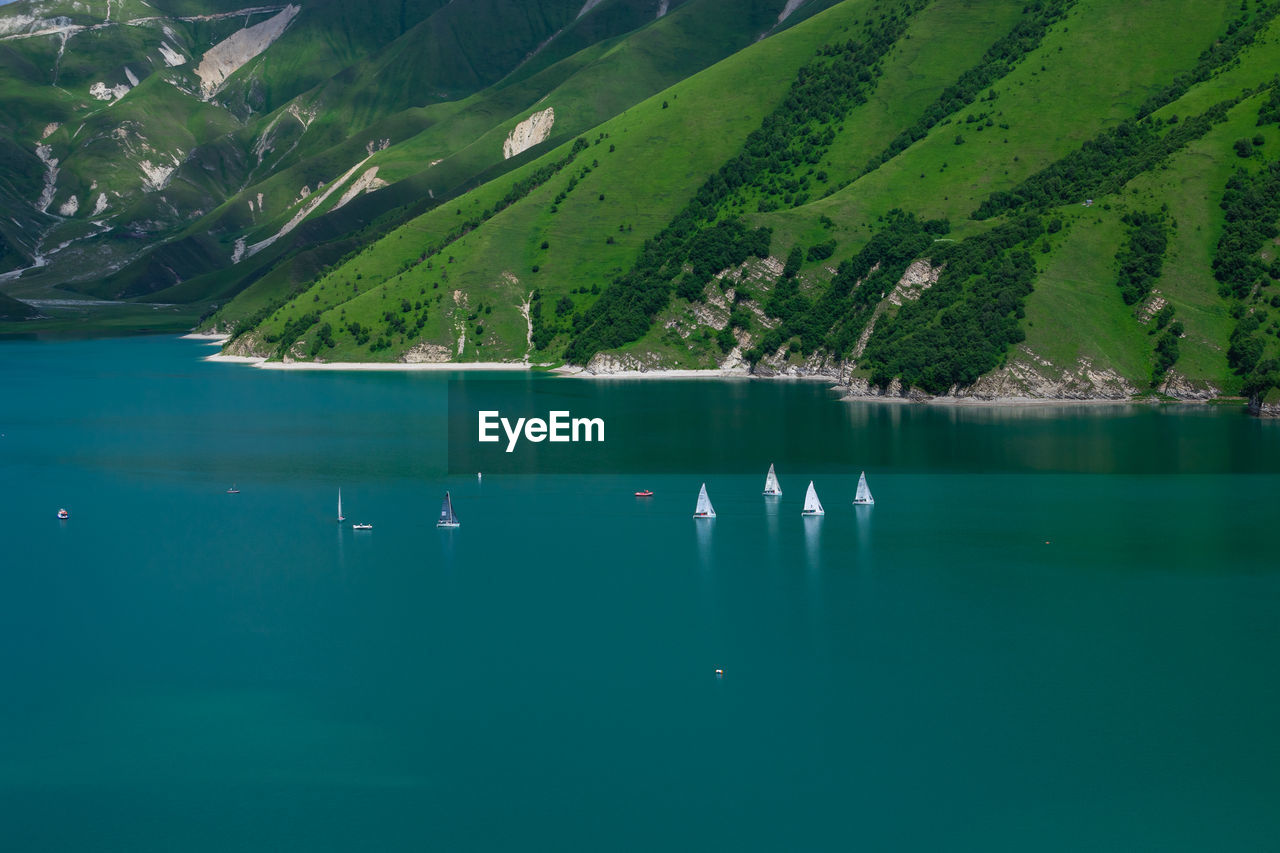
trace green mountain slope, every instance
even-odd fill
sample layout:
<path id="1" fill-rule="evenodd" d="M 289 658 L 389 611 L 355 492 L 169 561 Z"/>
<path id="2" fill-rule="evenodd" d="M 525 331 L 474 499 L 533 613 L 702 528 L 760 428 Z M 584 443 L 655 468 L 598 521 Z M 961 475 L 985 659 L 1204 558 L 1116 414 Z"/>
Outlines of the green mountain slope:
<path id="1" fill-rule="evenodd" d="M 234 334 L 233 352 L 293 360 L 490 361 L 582 365 L 594 371 L 680 367 L 831 376 L 858 393 L 1107 398 L 1265 396 L 1280 383 L 1280 325 L 1273 318 L 1280 151 L 1280 7 L 1251 0 L 1147 0 L 1119 5 L 1098 0 L 850 0 L 802 4 L 609 0 L 594 6 L 491 2 L 418 6 L 401 25 L 378 13 L 366 32 L 334 10 L 310 17 L 308 27 L 353 28 L 351 40 L 324 49 L 343 69 L 320 80 L 304 58 L 303 15 L 270 48 L 229 77 L 219 98 L 183 101 L 173 68 L 144 78 L 115 104 L 48 132 L 53 152 L 74 151 L 47 207 L 0 229 L 8 256 L 33 258 L 56 238 L 66 259 L 114 258 L 112 274 L 74 277 L 75 262 L 32 270 L 8 288 L 20 296 L 45 276 L 95 295 L 216 306 L 204 325 Z M 62 198 L 117 186 L 108 139 L 117 115 L 146 129 L 151 150 L 189 150 L 160 192 L 118 192 L 128 229 L 61 215 Z M 28 141 L 39 119 L 9 125 L 16 150 L 33 151 L 0 185 L 12 198 L 29 198 L 49 167 Z M 24 82 L 8 91 L 21 104 L 43 62 L 29 52 L 4 58 Z M 512 20 L 493 33 L 481 21 Z"/>
<path id="2" fill-rule="evenodd" d="M 567 75 L 546 75 L 472 110 L 450 130 L 442 127 L 464 102 L 453 101 L 530 64 L 564 37 L 587 47 L 634 29 L 637 15 L 617 16 L 615 7 L 636 7 L 630 0 L 609 0 L 590 9 L 566 0 L 460 0 L 456 2 L 341 4 L 333 0 L 241 8 L 232 3 L 117 3 L 17 3 L 0 9 L 0 61 L 13 72 L 0 85 L 6 109 L 0 139 L 13 156 L 0 163 L 0 193 L 15 213 L 0 229 L 0 275 L 23 273 L 23 293 L 66 287 L 91 295 L 128 298 L 160 290 L 231 262 L 235 239 L 291 221 L 299 196 L 342 175 L 371 150 L 388 149 L 427 132 L 446 155 L 465 147 L 506 117 L 543 97 Z M 667 84 L 749 43 L 777 14 L 772 4 L 760 3 L 720 29 L 702 53 L 685 51 L 663 71 L 611 89 L 612 111 L 574 117 L 579 128 L 597 122 L 624 104 Z M 491 155 L 440 170 L 454 183 L 478 183 L 484 171 L 503 165 L 501 139 Z M 188 297 L 203 302 L 242 288 L 266 271 L 258 269 L 210 289 L 188 288 Z M 374 205 L 374 216 L 414 201 L 431 189 L 418 180 Z M 370 191 L 423 172 L 431 160 L 368 183 Z M 725 3 L 701 3 L 695 22 L 723 13 Z M 119 273 L 114 285 L 102 283 L 102 271 Z M 345 232 L 351 225 L 341 221 L 327 231 Z M 419 152 L 410 150 L 400 156 L 407 163 Z"/>
<path id="3" fill-rule="evenodd" d="M 453 341 L 473 307 L 505 293 L 504 306 L 493 308 L 504 328 L 491 327 L 488 358 L 518 358 L 525 352 L 527 327 L 519 307 L 535 284 L 519 282 L 534 274 L 558 295 L 571 289 L 566 279 L 576 273 L 589 283 L 633 257 L 635 247 L 677 209 L 689 192 L 734 149 L 784 91 L 799 64 L 821 43 L 823 27 L 806 24 L 757 44 L 746 62 L 725 62 L 597 127 L 588 150 L 576 154 L 571 171 L 541 178 L 518 202 L 494 214 L 494 203 L 539 170 L 570 156 L 569 142 L 527 166 L 422 216 L 345 262 L 267 320 L 258 334 L 264 339 L 301 316 L 313 313 L 337 287 L 358 287 L 363 295 L 350 309 L 353 321 L 366 326 L 378 319 L 382 301 L 407 299 L 416 304 L 428 289 L 438 310 L 429 313 L 441 343 Z M 438 258 L 413 263 L 435 244 L 441 244 L 460 226 L 473 228 Z M 478 353 L 486 344 L 483 334 L 478 341 L 472 326 L 471 345 Z M 542 241 L 556 240 L 556 251 L 540 249 Z M 362 335 L 346 331 L 352 343 Z"/>

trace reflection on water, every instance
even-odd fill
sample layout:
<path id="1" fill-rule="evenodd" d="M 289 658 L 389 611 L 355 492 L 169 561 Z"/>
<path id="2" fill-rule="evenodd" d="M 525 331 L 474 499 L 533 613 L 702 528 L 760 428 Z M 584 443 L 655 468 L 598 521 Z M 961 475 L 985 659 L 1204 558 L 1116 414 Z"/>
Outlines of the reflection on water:
<path id="1" fill-rule="evenodd" d="M 697 542 L 698 553 L 700 562 L 703 569 L 712 569 L 712 533 L 715 523 L 715 518 L 700 518 L 693 520 Z"/>
<path id="2" fill-rule="evenodd" d="M 447 572 L 452 573 L 455 565 L 455 549 L 456 545 L 454 537 L 461 528 L 436 528 L 436 532 L 439 536 L 442 561 Z"/>
<path id="3" fill-rule="evenodd" d="M 810 572 L 817 572 L 821 567 L 820 562 L 821 528 L 824 520 L 823 516 L 805 516 L 801 518 L 804 526 L 804 533 L 806 560 L 806 565 Z"/>
<path id="4" fill-rule="evenodd" d="M 857 551 L 860 563 L 871 558 L 872 551 L 872 514 L 874 510 L 874 505 L 861 504 L 853 506 L 855 521 Z"/>
<path id="5" fill-rule="evenodd" d="M 766 538 L 768 542 L 769 558 L 776 561 L 779 553 L 779 523 L 780 505 L 782 500 L 781 496 L 763 496 Z"/>
<path id="6" fill-rule="evenodd" d="M 1280 472 L 1280 443 L 1268 440 L 1275 430 L 1240 412 L 1213 411 L 1210 407 L 1131 405 L 1049 405 L 1003 406 L 893 404 L 880 401 L 842 401 L 830 390 L 814 383 L 710 383 L 698 381 L 629 384 L 565 382 L 546 377 L 529 377 L 518 380 L 471 382 L 449 388 L 449 471 L 473 477 L 476 470 L 539 473 L 749 473 L 756 476 L 774 459 L 790 470 L 817 473 L 849 472 L 865 468 L 921 472 L 1225 473 Z M 528 444 L 509 454 L 502 442 L 480 445 L 474 441 L 474 412 L 483 409 L 520 410 L 525 415 L 557 408 L 599 416 L 610 425 L 607 444 Z"/>
<path id="7" fill-rule="evenodd" d="M 344 535 L 344 524 L 340 522 L 336 524 L 338 541 L 337 544 L 337 551 L 338 567 L 341 573 L 345 575 L 345 566 L 346 568 L 344 545 L 345 540 Z"/>

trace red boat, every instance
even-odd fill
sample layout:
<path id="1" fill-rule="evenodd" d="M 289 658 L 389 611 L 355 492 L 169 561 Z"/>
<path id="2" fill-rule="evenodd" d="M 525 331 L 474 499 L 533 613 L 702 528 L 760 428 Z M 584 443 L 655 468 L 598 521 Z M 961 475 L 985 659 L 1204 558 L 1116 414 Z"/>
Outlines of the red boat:
<path id="1" fill-rule="evenodd" d="M 633 494 L 637 497 L 651 497 L 654 493 L 650 490 L 643 490 L 637 491 Z"/>

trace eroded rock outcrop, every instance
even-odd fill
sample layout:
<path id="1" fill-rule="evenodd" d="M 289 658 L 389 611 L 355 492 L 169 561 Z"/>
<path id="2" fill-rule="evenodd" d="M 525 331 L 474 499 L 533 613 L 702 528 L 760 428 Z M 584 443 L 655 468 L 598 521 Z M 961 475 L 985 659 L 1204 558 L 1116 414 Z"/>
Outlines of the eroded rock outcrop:
<path id="1" fill-rule="evenodd" d="M 1116 400 L 1128 399 L 1142 390 L 1113 369 L 1096 366 L 1090 358 L 1082 357 L 1071 367 L 1060 367 L 1034 353 L 1025 347 L 1021 347 L 1005 366 L 983 376 L 967 388 L 952 387 L 945 396 L 959 399 L 972 398 L 985 400 L 1012 399 Z"/>
<path id="2" fill-rule="evenodd" d="M 257 24 L 238 31 L 212 47 L 205 53 L 195 71 L 200 80 L 201 96 L 207 100 L 216 94 L 226 79 L 246 63 L 260 54 L 279 38 L 296 15 L 301 11 L 301 7 L 290 4 L 274 16 Z"/>
<path id="3" fill-rule="evenodd" d="M 900 306 L 906 301 L 913 301 L 918 300 L 924 291 L 932 287 L 938 280 L 943 269 L 942 265 L 936 267 L 932 266 L 929 259 L 919 259 L 912 263 L 904 272 L 901 278 L 887 299 L 891 304 Z"/>
<path id="4" fill-rule="evenodd" d="M 409 364 L 440 363 L 450 362 L 452 355 L 451 349 L 444 345 L 422 342 L 405 351 L 398 361 Z"/>
<path id="5" fill-rule="evenodd" d="M 1257 396 L 1252 397 L 1249 401 L 1248 406 L 1250 413 L 1258 417 L 1271 418 L 1280 418 L 1280 397 L 1273 391 L 1265 398 Z"/>
<path id="6" fill-rule="evenodd" d="M 642 372 L 661 371 L 665 369 L 660 358 L 650 353 L 643 359 L 634 355 L 622 355 L 603 353 L 597 353 L 586 366 L 583 372 L 591 374 L 604 375 L 628 372 Z"/>
<path id="7" fill-rule="evenodd" d="M 550 133 L 555 120 L 554 108 L 548 107 L 547 109 L 534 113 L 528 118 L 516 125 L 503 143 L 503 159 L 508 159 L 547 139 Z"/>
<path id="8" fill-rule="evenodd" d="M 1161 393 L 1180 400 L 1198 400 L 1205 401 L 1217 398 L 1221 395 L 1220 389 L 1207 382 L 1201 381 L 1194 381 L 1174 370 L 1170 370 L 1163 381 L 1156 389 Z"/>
<path id="9" fill-rule="evenodd" d="M 342 195 L 334 206 L 335 210 L 344 206 L 360 194 L 375 191 L 383 187 L 387 186 L 387 182 L 377 177 L 378 167 L 374 166 L 364 172 L 359 178 L 354 181 Z"/>

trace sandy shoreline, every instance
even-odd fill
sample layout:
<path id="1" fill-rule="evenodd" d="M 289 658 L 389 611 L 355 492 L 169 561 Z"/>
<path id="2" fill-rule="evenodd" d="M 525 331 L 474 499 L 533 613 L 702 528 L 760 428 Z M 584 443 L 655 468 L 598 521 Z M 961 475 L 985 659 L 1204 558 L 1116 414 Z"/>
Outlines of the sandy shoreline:
<path id="1" fill-rule="evenodd" d="M 961 407 L 1004 406 L 1018 407 L 1033 406 L 1086 405 L 1091 406 L 1124 405 L 1140 405 L 1152 402 L 1146 400 L 1103 398 L 1090 399 L 1017 397 L 988 399 L 960 397 L 937 397 L 917 401 L 901 398 L 906 402 L 919 402 L 929 405 Z M 843 399 L 854 401 L 862 399 L 880 399 L 875 397 L 866 397 L 850 396 Z M 1184 401 L 1178 400 L 1179 404 L 1205 402 L 1197 400 Z"/>
<path id="2" fill-rule="evenodd" d="M 420 363 L 331 362 L 272 362 L 260 357 L 216 354 L 204 357 L 203 361 L 241 364 L 268 370 L 353 371 L 380 372 L 394 371 L 423 372 L 491 371 L 528 371 L 531 365 L 518 362 Z"/>
<path id="3" fill-rule="evenodd" d="M 1020 397 L 988 399 L 971 397 L 947 397 L 915 398 L 870 394 L 848 394 L 849 386 L 840 384 L 835 377 L 820 374 L 806 375 L 787 374 L 765 375 L 752 374 L 744 369 L 723 370 L 719 369 L 681 369 L 593 373 L 578 367 L 558 367 L 549 372 L 562 376 L 600 380 L 623 379 L 659 380 L 664 379 L 723 379 L 774 381 L 779 380 L 818 382 L 828 383 L 833 391 L 847 392 L 840 398 L 841 402 L 887 404 L 912 404 L 962 408 L 1100 405 L 1138 405 L 1149 401 L 1126 399 L 1089 399 Z M 1198 403 L 1204 401 L 1192 400 L 1179 403 Z"/>
<path id="4" fill-rule="evenodd" d="M 856 395 L 850 394 L 841 397 L 841 401 L 855 403 L 861 402 L 898 404 L 900 403 L 932 406 L 944 408 L 1016 408 L 1033 407 L 1147 405 L 1151 402 L 1146 400 L 1124 399 L 1033 398 L 1029 397 L 994 398 L 942 397 L 916 399 L 901 397 L 891 397 L 875 395 Z M 1174 401 L 1180 404 L 1205 402 L 1197 400 L 1189 401 Z"/>
<path id="5" fill-rule="evenodd" d="M 605 373 L 595 373 L 579 367 L 571 366 L 560 366 L 548 372 L 567 377 L 604 380 L 621 379 L 638 379 L 651 380 L 674 379 L 712 379 L 721 380 L 728 379 L 769 381 L 822 382 L 841 388 L 846 387 L 839 384 L 837 377 L 823 374 L 805 374 L 784 373 L 768 375 L 752 373 L 744 368 L 722 369 L 679 369 L 629 370 Z"/>
<path id="6" fill-rule="evenodd" d="M 442 362 L 420 363 L 334 362 L 274 362 L 261 357 L 214 354 L 204 357 L 204 361 L 246 365 L 265 370 L 344 371 L 384 372 L 391 371 L 432 372 L 488 371 L 529 371 L 534 365 L 521 362 Z M 781 380 L 826 382 L 835 391 L 848 391 L 848 386 L 840 385 L 832 376 L 783 374 L 767 376 L 753 374 L 744 369 L 678 369 L 592 373 L 580 367 L 562 366 L 550 369 L 548 373 L 563 377 L 602 380 L 661 380 L 678 379 L 715 380 Z M 846 393 L 839 400 L 852 403 L 915 404 L 961 408 L 1140 405 L 1155 402 L 1147 400 L 1013 397 L 988 399 L 965 397 L 914 398 Z M 191 333 L 181 337 L 213 344 L 221 344 L 230 338 L 226 335 Z M 1177 400 L 1177 404 L 1209 404 L 1204 400 Z"/>
<path id="7" fill-rule="evenodd" d="M 548 372 L 561 376 L 580 378 L 608 380 L 613 379 L 754 379 L 763 378 L 749 373 L 745 370 L 699 369 L 676 369 L 640 371 L 636 370 L 605 373 L 594 373 L 579 367 L 561 366 Z"/>
<path id="8" fill-rule="evenodd" d="M 202 358 L 202 361 L 246 365 L 261 369 L 277 370 L 362 371 L 466 371 L 470 370 L 493 371 L 525 371 L 531 368 L 531 364 L 519 362 L 473 362 L 469 363 L 451 362 L 417 363 L 349 362 L 275 362 L 259 356 L 240 356 L 217 353 Z M 181 339 L 191 340 L 220 345 L 230 340 L 230 335 L 192 332 L 181 336 Z"/>

